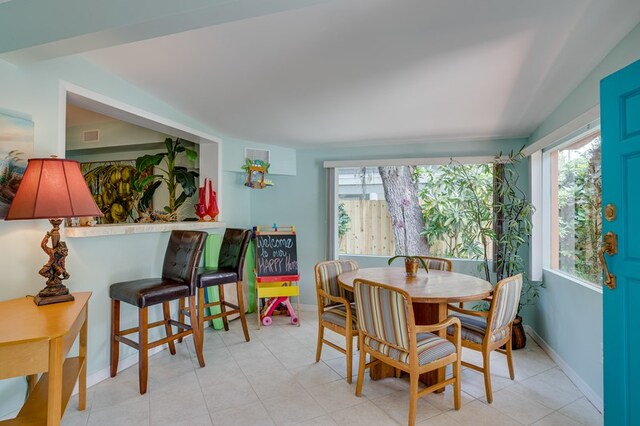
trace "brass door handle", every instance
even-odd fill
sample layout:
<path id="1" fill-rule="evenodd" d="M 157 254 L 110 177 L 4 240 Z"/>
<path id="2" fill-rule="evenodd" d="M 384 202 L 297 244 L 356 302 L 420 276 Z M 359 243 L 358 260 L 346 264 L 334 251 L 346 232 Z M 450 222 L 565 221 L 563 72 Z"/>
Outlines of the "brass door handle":
<path id="1" fill-rule="evenodd" d="M 604 272 L 605 278 L 605 284 L 608 288 L 612 290 L 616 288 L 616 279 L 615 275 L 610 273 L 607 266 L 606 260 L 604 255 L 606 254 L 610 256 L 617 254 L 618 248 L 617 235 L 611 231 L 604 235 L 604 242 L 603 246 L 599 249 L 598 254 Z"/>

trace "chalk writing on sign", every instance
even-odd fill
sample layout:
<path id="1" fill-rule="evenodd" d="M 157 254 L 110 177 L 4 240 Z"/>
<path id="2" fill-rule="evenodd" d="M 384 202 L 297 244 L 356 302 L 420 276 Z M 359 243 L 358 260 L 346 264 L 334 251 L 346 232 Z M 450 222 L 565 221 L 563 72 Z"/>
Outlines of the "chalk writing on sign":
<path id="1" fill-rule="evenodd" d="M 256 248 L 257 272 L 259 276 L 298 275 L 296 238 L 296 234 L 285 234 L 281 235 L 256 235 Z"/>

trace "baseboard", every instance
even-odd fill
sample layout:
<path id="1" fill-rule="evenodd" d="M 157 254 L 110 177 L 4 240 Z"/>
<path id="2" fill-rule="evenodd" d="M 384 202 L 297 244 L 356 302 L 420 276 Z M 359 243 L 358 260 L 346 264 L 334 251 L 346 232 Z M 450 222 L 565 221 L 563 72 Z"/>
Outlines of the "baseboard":
<path id="1" fill-rule="evenodd" d="M 553 349 L 550 345 L 529 326 L 525 325 L 524 327 L 526 331 L 533 339 L 549 356 L 567 376 L 574 384 L 596 408 L 602 414 L 604 405 L 603 400 L 558 354 Z"/>
<path id="2" fill-rule="evenodd" d="M 300 306 L 300 310 L 306 312 L 317 312 L 318 308 L 317 309 L 317 305 L 303 304 L 301 302 Z"/>

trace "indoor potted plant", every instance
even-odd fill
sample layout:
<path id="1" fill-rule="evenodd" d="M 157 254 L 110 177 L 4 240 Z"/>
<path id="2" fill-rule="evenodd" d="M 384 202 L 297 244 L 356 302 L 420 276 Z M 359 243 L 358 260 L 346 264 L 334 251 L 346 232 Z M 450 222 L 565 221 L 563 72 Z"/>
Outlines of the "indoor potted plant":
<path id="1" fill-rule="evenodd" d="M 476 222 L 479 229 L 479 234 L 494 240 L 494 249 L 493 270 L 495 274 L 495 282 L 519 273 L 523 273 L 524 279 L 517 315 L 513 325 L 513 333 L 512 344 L 514 349 L 519 349 L 525 346 L 526 338 L 519 313 L 524 306 L 536 303 L 543 282 L 532 281 L 528 279 L 525 269 L 524 259 L 519 253 L 520 248 L 527 243 L 533 227 L 531 217 L 535 209 L 531 202 L 527 200 L 526 195 L 518 186 L 519 175 L 517 168 L 513 167 L 524 155 L 521 149 L 518 153 L 511 152 L 505 163 L 499 154 L 493 164 L 494 172 L 494 195 L 491 207 L 494 213 L 495 218 L 493 222 L 489 223 L 478 218 Z M 481 267 L 487 281 L 491 281 L 491 263 L 487 251 L 490 247 L 485 243 Z M 476 305 L 473 309 L 480 310 L 488 310 L 488 302 L 483 302 Z M 469 187 L 473 187 L 473 179 L 467 175 Z M 480 212 L 481 208 L 471 208 L 471 212 Z M 479 198 L 474 199 L 481 203 Z"/>
<path id="2" fill-rule="evenodd" d="M 169 205 L 163 208 L 168 221 L 177 221 L 177 211 L 186 200 L 195 193 L 198 187 L 195 179 L 199 176 L 198 172 L 176 165 L 177 157 L 183 152 L 190 161 L 195 161 L 197 157 L 197 152 L 184 146 L 182 139 L 178 138 L 174 140 L 170 138 L 165 139 L 166 152 L 150 155 L 145 155 L 136 159 L 136 173 L 133 183 L 134 190 L 141 194 L 138 204 L 139 212 L 146 212 L 150 208 L 154 193 L 162 183 L 166 183 L 169 196 Z M 147 173 L 149 169 L 155 167 L 164 173 L 163 174 Z M 178 185 L 183 191 L 177 196 Z M 164 160 L 164 167 L 159 166 Z"/>

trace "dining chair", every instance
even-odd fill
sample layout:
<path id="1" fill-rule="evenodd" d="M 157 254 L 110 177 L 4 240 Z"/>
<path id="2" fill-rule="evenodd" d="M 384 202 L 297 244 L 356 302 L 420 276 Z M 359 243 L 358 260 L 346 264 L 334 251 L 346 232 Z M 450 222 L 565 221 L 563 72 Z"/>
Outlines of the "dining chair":
<path id="1" fill-rule="evenodd" d="M 217 267 L 207 267 L 199 268 L 196 282 L 197 292 L 197 315 L 200 329 L 204 330 L 204 325 L 206 321 L 222 318 L 225 331 L 229 330 L 228 316 L 233 315 L 239 315 L 245 339 L 249 343 L 250 338 L 246 321 L 243 290 L 243 276 L 246 253 L 251 240 L 252 231 L 248 229 L 226 228 L 219 252 Z M 234 284 L 236 289 L 237 303 L 232 303 L 225 299 L 225 293 L 224 288 L 225 284 Z M 207 289 L 214 286 L 218 288 L 218 301 L 209 301 L 206 296 Z M 189 308 L 184 306 L 184 298 L 180 303 L 180 321 L 184 315 L 188 315 Z M 219 307 L 221 312 L 205 314 L 205 308 Z"/>
<path id="2" fill-rule="evenodd" d="M 448 259 L 436 257 L 426 256 L 416 256 L 423 259 L 429 270 L 452 271 L 452 261 Z"/>
<path id="3" fill-rule="evenodd" d="M 463 365 L 484 374 L 484 379 L 487 402 L 491 403 L 493 399 L 492 394 L 490 367 L 490 355 L 493 350 L 506 355 L 511 381 L 515 378 L 512 356 L 512 323 L 517 313 L 522 286 L 522 273 L 514 276 L 503 279 L 496 284 L 493 295 L 490 299 L 490 307 L 488 312 L 467 310 L 449 305 L 449 311 L 455 311 L 453 315 L 460 320 L 462 327 L 462 346 L 482 352 L 483 366 L 479 366 L 463 361 Z M 500 349 L 504 345 L 507 349 Z M 452 335 L 449 329 L 447 334 Z"/>
<path id="4" fill-rule="evenodd" d="M 148 350 L 167 343 L 171 354 L 176 355 L 175 341 L 192 334 L 199 365 L 204 368 L 205 364 L 202 352 L 202 330 L 198 325 L 195 307 L 195 293 L 198 268 L 207 234 L 201 231 L 189 231 L 173 230 L 170 235 L 163 263 L 162 276 L 158 278 L 148 278 L 111 284 L 109 294 L 112 301 L 111 305 L 110 376 L 115 377 L 118 369 L 119 353 L 119 344 L 123 343 L 139 351 L 139 394 L 145 394 L 147 390 L 148 364 Z M 138 308 L 138 326 L 120 331 L 120 305 L 122 301 Z M 170 301 L 185 299 L 190 299 L 189 307 L 190 325 L 170 318 Z M 163 319 L 152 323 L 148 323 L 148 307 L 162 303 L 163 309 Z M 148 341 L 149 328 L 165 326 L 166 337 L 152 342 Z M 138 343 L 124 336 L 138 332 Z M 176 335 L 172 331 L 172 325 L 180 330 Z"/>
<path id="5" fill-rule="evenodd" d="M 418 256 L 424 260 L 428 270 L 436 270 L 443 271 L 452 272 L 453 268 L 453 265 L 451 260 L 444 258 L 435 257 L 427 256 Z M 458 305 L 460 308 L 464 308 L 464 302 L 459 302 Z"/>
<path id="6" fill-rule="evenodd" d="M 440 323 L 432 325 L 416 325 L 411 298 L 406 291 L 371 281 L 356 279 L 354 283 L 355 303 L 358 321 L 358 337 L 360 352 L 356 391 L 356 396 L 360 396 L 362 391 L 365 368 L 381 362 L 408 373 L 410 384 L 408 425 L 414 425 L 418 398 L 453 383 L 454 391 L 454 407 L 457 411 L 460 407 L 460 361 L 461 357 L 460 346 L 461 333 L 460 320 L 454 317 L 450 317 Z M 445 367 L 451 363 L 453 368 L 452 376 L 419 391 L 419 380 L 420 374 Z M 449 328 L 454 328 L 452 341 L 439 337 L 435 332 Z M 366 353 L 370 355 L 370 363 L 365 363 Z"/>
<path id="7" fill-rule="evenodd" d="M 353 293 L 345 290 L 338 284 L 338 275 L 358 269 L 357 262 L 333 260 L 321 262 L 315 265 L 315 274 L 318 314 L 318 332 L 316 356 L 316 362 L 320 361 L 322 346 L 326 344 L 331 347 L 346 355 L 346 368 L 347 382 L 352 383 L 353 337 L 357 336 L 355 309 L 353 303 Z M 345 336 L 346 344 L 344 348 L 324 338 L 324 328 Z"/>

